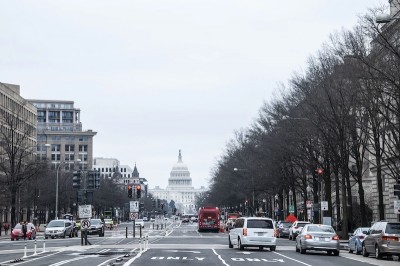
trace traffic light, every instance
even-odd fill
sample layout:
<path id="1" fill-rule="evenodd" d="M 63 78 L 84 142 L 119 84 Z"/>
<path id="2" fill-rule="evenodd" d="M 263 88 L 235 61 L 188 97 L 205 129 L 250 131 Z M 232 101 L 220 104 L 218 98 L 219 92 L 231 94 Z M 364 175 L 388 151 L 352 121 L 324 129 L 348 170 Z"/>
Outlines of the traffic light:
<path id="1" fill-rule="evenodd" d="M 86 188 L 89 189 L 94 189 L 94 175 L 93 171 L 88 171 L 87 175 L 87 179 Z"/>
<path id="2" fill-rule="evenodd" d="M 100 186 L 100 171 L 94 171 L 94 186 L 97 190 Z"/>
<path id="3" fill-rule="evenodd" d="M 136 188 L 136 195 L 138 199 L 141 198 L 141 185 L 137 185 Z"/>
<path id="4" fill-rule="evenodd" d="M 324 171 L 322 168 L 318 168 L 317 167 L 316 172 L 318 175 L 322 175 Z"/>
<path id="5" fill-rule="evenodd" d="M 155 208 L 156 206 L 156 201 L 154 198 L 152 201 L 152 207 Z"/>
<path id="6" fill-rule="evenodd" d="M 394 185 L 394 195 L 398 197 L 399 200 L 400 198 L 400 180 L 397 180 L 397 184 Z"/>
<path id="7" fill-rule="evenodd" d="M 132 198 L 132 186 L 130 185 L 128 185 L 128 198 Z"/>
<path id="8" fill-rule="evenodd" d="M 73 174 L 73 188 L 80 189 L 81 183 L 81 172 L 79 171 L 74 171 Z"/>
<path id="9" fill-rule="evenodd" d="M 142 202 L 140 203 L 139 204 L 139 211 L 144 211 L 144 203 Z"/>

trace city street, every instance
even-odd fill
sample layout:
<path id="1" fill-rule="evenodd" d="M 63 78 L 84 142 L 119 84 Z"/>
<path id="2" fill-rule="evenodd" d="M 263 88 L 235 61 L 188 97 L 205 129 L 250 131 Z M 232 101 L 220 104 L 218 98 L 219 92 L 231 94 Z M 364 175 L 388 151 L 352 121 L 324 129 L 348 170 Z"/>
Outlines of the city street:
<path id="1" fill-rule="evenodd" d="M 293 241 L 286 239 L 278 239 L 278 245 L 276 251 L 272 252 L 267 249 L 261 250 L 257 248 L 246 248 L 242 251 L 236 248 L 230 249 L 227 242 L 227 233 L 211 233 L 206 232 L 198 233 L 196 229 L 197 224 L 181 224 L 177 222 L 167 221 L 167 229 L 153 230 L 152 224 L 146 221 L 143 234 L 148 236 L 149 242 L 148 249 L 144 250 L 146 246 L 143 242 L 139 244 L 139 231 L 137 227 L 135 240 L 132 234 L 132 224 L 122 224 L 115 230 L 106 231 L 105 237 L 90 236 L 89 240 L 92 245 L 80 246 L 80 238 L 52 239 L 44 240 L 42 236 L 38 235 L 36 255 L 34 253 L 34 240 L 26 241 L 26 256 L 24 251 L 25 241 L 12 241 L 3 235 L 0 241 L 0 265 L 50 265 L 54 266 L 65 265 L 84 265 L 88 266 L 101 265 L 178 265 L 182 264 L 199 265 L 263 265 L 267 264 L 276 265 L 355 265 L 398 265 L 398 261 L 390 259 L 377 260 L 373 257 L 365 258 L 360 255 L 350 254 L 346 250 L 342 250 L 339 257 L 329 256 L 324 252 L 315 252 L 309 251 L 305 254 L 296 253 Z M 128 238 L 124 237 L 128 226 Z M 45 251 L 43 252 L 43 243 L 45 243 Z"/>

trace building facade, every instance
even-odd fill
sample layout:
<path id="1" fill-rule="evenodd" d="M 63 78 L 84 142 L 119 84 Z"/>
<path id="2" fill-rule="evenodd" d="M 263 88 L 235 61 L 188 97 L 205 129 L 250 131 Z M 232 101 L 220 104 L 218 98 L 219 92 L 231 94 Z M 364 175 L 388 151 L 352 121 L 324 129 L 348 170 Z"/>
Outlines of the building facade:
<path id="1" fill-rule="evenodd" d="M 55 169 L 58 163 L 62 170 L 72 170 L 78 168 L 85 170 L 92 169 L 93 155 L 93 138 L 97 133 L 90 130 L 83 130 L 80 118 L 80 109 L 74 107 L 74 101 L 45 100 L 27 100 L 37 108 L 37 156 L 39 160 L 47 159 L 51 161 Z"/>
<path id="2" fill-rule="evenodd" d="M 156 199 L 166 200 L 169 204 L 171 201 L 175 202 L 175 206 L 178 212 L 186 214 L 196 213 L 198 206 L 196 206 L 196 197 L 201 193 L 206 191 L 206 188 L 202 186 L 202 187 L 197 189 L 192 186 L 192 179 L 190 173 L 186 164 L 182 161 L 182 157 L 181 150 L 179 150 L 178 160 L 176 164 L 172 167 L 168 181 L 168 186 L 164 189 L 157 186 L 153 189 L 149 189 L 149 193 L 151 193 Z"/>
<path id="3" fill-rule="evenodd" d="M 0 161 L 4 170 L 8 168 L 7 162 L 10 157 L 19 158 L 13 160 L 17 165 L 34 159 L 34 155 L 36 151 L 36 130 L 37 112 L 35 107 L 20 96 L 20 89 L 19 85 L 0 83 Z M 7 185 L 8 181 L 4 173 L 0 173 L 1 182 L 0 189 L 0 222 L 11 221 L 10 191 Z M 23 218 L 27 218 L 25 208 Z M 11 145 L 13 148 L 9 149 Z M 18 205 L 18 209 L 21 207 Z"/>

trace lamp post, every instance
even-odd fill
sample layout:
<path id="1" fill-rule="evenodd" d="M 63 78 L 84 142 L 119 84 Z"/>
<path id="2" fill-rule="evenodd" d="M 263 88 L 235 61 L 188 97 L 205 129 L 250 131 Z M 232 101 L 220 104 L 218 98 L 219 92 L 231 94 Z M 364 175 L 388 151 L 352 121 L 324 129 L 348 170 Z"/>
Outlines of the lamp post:
<path id="1" fill-rule="evenodd" d="M 254 181 L 254 177 L 255 176 L 251 175 L 252 183 L 252 212 L 254 212 L 255 204 L 255 196 Z M 247 172 L 248 172 L 248 169 L 242 169 L 234 168 L 233 170 L 236 172 L 240 171 Z"/>
<path id="2" fill-rule="evenodd" d="M 289 197 L 289 214 L 292 212 L 294 212 L 293 199 L 293 191 L 290 189 L 288 193 Z"/>
<path id="3" fill-rule="evenodd" d="M 279 206 L 278 201 L 279 197 L 277 193 L 275 196 L 275 217 L 277 221 L 279 218 L 279 213 L 278 215 L 279 211 Z"/>
<path id="4" fill-rule="evenodd" d="M 55 212 L 55 219 L 59 220 L 58 219 L 58 196 L 59 192 L 58 194 L 59 180 L 59 170 L 61 166 L 62 162 L 60 162 L 62 161 L 58 162 L 58 164 L 56 168 L 56 195 Z"/>

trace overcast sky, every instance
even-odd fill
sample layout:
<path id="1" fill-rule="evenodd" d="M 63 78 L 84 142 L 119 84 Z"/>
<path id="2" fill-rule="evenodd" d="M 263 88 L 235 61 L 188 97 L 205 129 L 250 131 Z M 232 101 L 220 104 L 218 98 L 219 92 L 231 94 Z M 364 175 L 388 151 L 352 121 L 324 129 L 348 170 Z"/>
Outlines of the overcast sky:
<path id="1" fill-rule="evenodd" d="M 314 54 L 335 30 L 352 28 L 356 23 L 359 15 L 364 14 L 368 9 L 389 2 L 385 0 L 296 0 L 277 1 L 269 0 L 136 0 L 116 1 L 87 0 L 9 1 L 3 0 L 1 5 L 0 28 L 0 82 L 21 85 L 21 97 L 31 99 L 72 100 L 81 111 L 81 119 L 84 129 L 92 129 L 98 133 L 94 138 L 94 157 L 118 158 L 121 163 L 133 166 L 136 162 L 141 177 L 148 178 L 150 189 L 157 185 L 166 187 L 172 166 L 178 161 L 178 149 L 182 150 L 183 161 L 188 165 L 195 187 L 208 186 L 211 170 L 236 130 L 247 127 L 254 121 L 263 102 L 272 98 L 281 82 L 286 82 L 294 72 L 303 68 L 308 57 Z"/>

